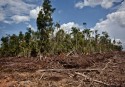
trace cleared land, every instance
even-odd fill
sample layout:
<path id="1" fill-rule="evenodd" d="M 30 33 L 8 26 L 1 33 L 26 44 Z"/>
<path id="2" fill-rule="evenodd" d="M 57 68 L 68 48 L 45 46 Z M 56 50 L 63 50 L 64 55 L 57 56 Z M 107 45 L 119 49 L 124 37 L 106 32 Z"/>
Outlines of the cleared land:
<path id="1" fill-rule="evenodd" d="M 17 58 L 19 57 L 0 58 L 0 87 L 125 87 L 125 52 L 114 52 L 110 53 L 106 53 L 102 54 L 98 53 L 90 55 L 70 55 L 66 56 L 62 54 L 62 55 L 50 57 L 42 58 L 44 59 L 40 60 L 37 58 Z"/>

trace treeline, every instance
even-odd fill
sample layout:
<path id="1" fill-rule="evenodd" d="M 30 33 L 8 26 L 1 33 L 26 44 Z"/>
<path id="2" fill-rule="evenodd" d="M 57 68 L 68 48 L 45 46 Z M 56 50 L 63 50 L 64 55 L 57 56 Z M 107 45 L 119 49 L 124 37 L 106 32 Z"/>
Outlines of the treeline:
<path id="1" fill-rule="evenodd" d="M 72 27 L 71 32 L 72 33 L 66 33 L 63 28 L 62 30 L 59 23 L 54 23 L 52 18 L 52 14 L 55 10 L 55 8 L 52 8 L 52 6 L 50 0 L 44 0 L 43 4 L 42 5 L 43 8 L 41 10 L 38 15 L 37 22 L 37 31 L 34 31 L 30 28 L 28 28 L 26 33 L 19 32 L 19 34 L 17 35 L 15 34 L 11 35 L 7 35 L 1 38 L 0 54 L 1 57 L 12 56 L 23 56 L 28 57 L 32 56 L 35 57 L 39 55 L 57 55 L 61 53 L 68 53 L 73 51 L 77 53 L 84 54 L 89 54 L 97 52 L 103 53 L 101 52 L 120 51 L 122 50 L 122 47 L 121 42 L 117 42 L 115 40 L 111 41 L 107 32 L 102 32 L 102 34 L 100 35 L 97 30 L 92 31 L 89 29 L 84 29 L 83 31 L 79 31 L 82 30 L 76 27 Z M 56 33 L 55 29 L 59 30 Z M 84 22 L 83 24 L 85 24 Z M 115 44 L 117 43 L 117 45 Z"/>

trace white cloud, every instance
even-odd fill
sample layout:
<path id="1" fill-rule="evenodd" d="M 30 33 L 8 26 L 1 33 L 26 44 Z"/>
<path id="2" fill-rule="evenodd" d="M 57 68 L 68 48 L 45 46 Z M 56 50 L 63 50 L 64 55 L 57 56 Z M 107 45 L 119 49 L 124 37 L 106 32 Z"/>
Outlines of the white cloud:
<path id="1" fill-rule="evenodd" d="M 124 0 L 121 4 L 121 5 L 118 10 L 119 11 L 125 11 L 125 2 Z"/>
<path id="2" fill-rule="evenodd" d="M 36 19 L 40 10 L 43 8 L 41 7 L 36 7 L 36 8 L 30 11 L 30 17 L 34 19 Z"/>
<path id="3" fill-rule="evenodd" d="M 102 22 L 104 19 L 102 18 L 98 20 L 100 21 L 98 22 Z"/>
<path id="4" fill-rule="evenodd" d="M 65 32 L 70 33 L 71 31 L 72 26 L 73 27 L 77 27 L 78 28 L 83 29 L 83 26 L 80 26 L 79 24 L 72 22 L 67 22 L 69 23 L 65 23 L 61 25 L 61 30 L 62 28 Z"/>
<path id="5" fill-rule="evenodd" d="M 112 7 L 113 6 L 113 2 L 115 2 L 115 0 L 103 0 L 101 4 L 102 7 L 107 9 Z"/>
<path id="6" fill-rule="evenodd" d="M 71 33 L 72 27 L 76 27 L 81 29 L 82 31 L 83 27 L 84 26 L 80 26 L 79 24 L 72 22 L 67 22 L 69 23 L 65 23 L 60 26 L 60 29 L 63 29 L 65 33 Z M 54 34 L 54 35 L 60 30 L 56 28 L 55 27 Z"/>
<path id="7" fill-rule="evenodd" d="M 29 12 L 29 9 L 31 9 L 35 7 L 35 5 L 26 3 L 22 0 L 0 0 L 0 7 L 1 7 L 3 11 L 5 11 L 6 14 L 8 10 L 10 12 L 8 14 L 12 13 L 10 14 L 16 14 L 20 15 L 20 14 Z"/>
<path id="8" fill-rule="evenodd" d="M 106 9 L 111 8 L 112 7 L 114 2 L 120 2 L 122 0 L 116 1 L 118 0 L 83 0 L 85 1 L 80 2 L 82 1 L 76 3 L 75 6 L 77 8 L 81 9 L 86 6 L 94 7 L 98 5 L 102 5 L 100 6 Z"/>
<path id="9" fill-rule="evenodd" d="M 17 20 L 12 17 L 15 15 L 22 15 L 26 16 L 29 15 L 30 10 L 31 10 L 37 6 L 35 5 L 30 3 L 26 3 L 25 0 L 0 0 L 0 22 L 9 23 L 10 24 L 11 23 L 15 23 L 13 22 L 12 21 L 11 19 Z M 25 20 L 26 19 L 27 21 L 27 19 L 23 17 L 22 19 Z M 20 18 L 19 20 L 21 20 Z"/>
<path id="10" fill-rule="evenodd" d="M 35 31 L 37 30 L 30 24 L 28 24 L 27 28 L 31 28 L 34 32 Z"/>
<path id="11" fill-rule="evenodd" d="M 29 18 L 29 16 L 23 16 L 15 15 L 10 18 L 16 23 L 18 23 L 27 21 L 31 20 Z"/>
<path id="12" fill-rule="evenodd" d="M 97 23 L 96 24 L 94 28 L 92 29 L 96 29 L 100 31 L 98 32 L 107 31 L 112 39 L 113 38 L 119 39 L 123 42 L 125 42 L 125 35 L 124 37 L 125 33 L 125 1 L 124 1 L 121 6 L 120 6 L 116 12 L 111 13 L 106 16 L 106 19 Z M 123 43 L 124 48 L 125 46 L 125 44 Z"/>
<path id="13" fill-rule="evenodd" d="M 83 2 L 79 2 L 75 4 L 75 7 L 78 8 L 82 9 L 85 5 Z"/>
<path id="14" fill-rule="evenodd" d="M 24 0 L 24 1 L 32 3 L 39 1 L 40 0 Z"/>
<path id="15" fill-rule="evenodd" d="M 3 21 L 4 19 L 4 14 L 2 13 L 0 13 L 0 21 Z"/>
<path id="16" fill-rule="evenodd" d="M 3 22 L 7 24 L 11 24 L 15 22 L 12 21 L 4 20 Z"/>
<path id="17" fill-rule="evenodd" d="M 67 22 L 69 23 L 65 23 L 60 26 L 60 29 L 63 29 L 65 33 L 71 33 L 72 27 L 76 27 L 81 29 L 82 31 L 83 27 L 84 26 L 80 26 L 79 24 L 72 22 Z M 56 32 L 60 31 L 56 28 L 55 27 L 54 34 L 55 36 Z"/>
<path id="18" fill-rule="evenodd" d="M 32 4 L 38 2 L 38 0 L 34 1 L 28 0 L 0 0 L 0 22 L 7 23 L 7 24 L 18 23 L 26 21 L 29 21 L 31 19 L 36 19 L 38 14 L 42 7 L 38 6 L 37 5 L 37 8 L 35 4 Z"/>
<path id="19" fill-rule="evenodd" d="M 105 31 L 109 32 L 109 36 L 110 35 L 113 37 L 122 38 L 120 39 L 125 39 L 124 35 L 123 37 L 125 30 L 125 19 L 124 21 L 125 17 L 125 11 L 117 11 L 119 12 L 115 12 L 107 15 L 107 19 L 96 24 L 97 25 L 93 28 L 96 29 L 97 29 L 101 31 Z"/>

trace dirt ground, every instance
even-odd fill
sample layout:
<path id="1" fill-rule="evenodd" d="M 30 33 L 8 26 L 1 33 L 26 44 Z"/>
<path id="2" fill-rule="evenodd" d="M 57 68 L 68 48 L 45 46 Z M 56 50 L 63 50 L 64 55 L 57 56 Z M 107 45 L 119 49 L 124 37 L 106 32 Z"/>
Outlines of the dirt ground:
<path id="1" fill-rule="evenodd" d="M 102 53 L 104 54 L 97 53 L 90 55 L 73 55 L 65 56 L 64 54 L 57 56 L 42 58 L 44 59 L 40 60 L 37 58 L 22 58 L 14 57 L 4 58 L 0 58 L 0 87 L 125 87 L 125 52 L 113 52 L 109 53 Z"/>

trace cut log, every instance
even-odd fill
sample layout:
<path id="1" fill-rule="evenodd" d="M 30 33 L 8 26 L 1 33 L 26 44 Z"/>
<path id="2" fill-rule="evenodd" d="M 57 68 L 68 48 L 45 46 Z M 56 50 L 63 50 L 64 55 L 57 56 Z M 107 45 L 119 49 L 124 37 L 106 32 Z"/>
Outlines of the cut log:
<path id="1" fill-rule="evenodd" d="M 88 76 L 82 73 L 76 72 L 75 73 L 75 74 L 82 76 L 90 81 L 102 84 L 108 86 L 110 86 L 110 84 L 104 82 L 91 78 Z"/>
<path id="2" fill-rule="evenodd" d="M 43 69 L 36 71 L 39 72 L 63 72 L 68 71 L 81 72 L 100 72 L 100 69 Z"/>

